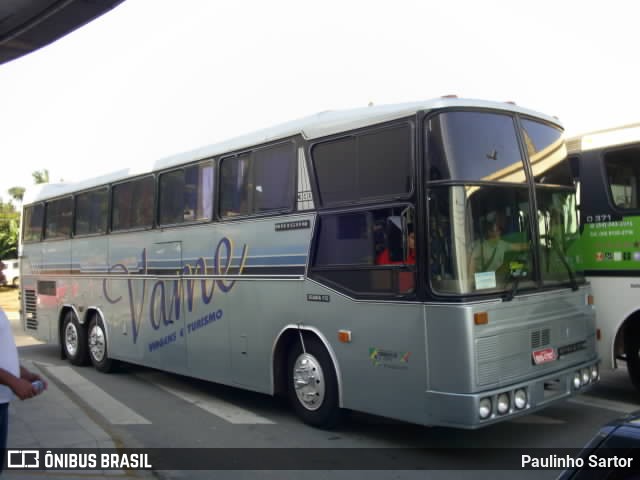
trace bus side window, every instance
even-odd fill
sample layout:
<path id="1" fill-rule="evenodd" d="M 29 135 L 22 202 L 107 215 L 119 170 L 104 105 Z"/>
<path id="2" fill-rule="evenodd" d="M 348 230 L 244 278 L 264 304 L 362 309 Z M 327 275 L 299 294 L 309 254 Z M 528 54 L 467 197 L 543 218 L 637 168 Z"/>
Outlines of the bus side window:
<path id="1" fill-rule="evenodd" d="M 220 212 L 222 217 L 231 217 L 249 214 L 249 197 L 250 193 L 249 176 L 249 155 L 224 158 L 221 163 L 220 172 L 221 177 L 220 206 Z"/>
<path id="2" fill-rule="evenodd" d="M 640 149 L 636 147 L 609 152 L 604 155 L 604 161 L 611 198 L 615 206 L 621 209 L 637 209 L 640 207 L 638 187 L 640 176 Z"/>
<path id="3" fill-rule="evenodd" d="M 374 210 L 324 214 L 320 217 L 315 240 L 316 247 L 314 260 L 311 270 L 311 277 L 339 288 L 357 296 L 380 296 L 387 297 L 411 294 L 415 289 L 415 253 L 415 241 L 408 240 L 413 233 L 407 234 L 407 230 L 412 230 L 412 224 L 407 223 L 408 216 L 403 216 L 403 212 L 408 211 L 407 207 L 388 207 Z"/>
<path id="4" fill-rule="evenodd" d="M 384 244 L 382 249 L 376 251 L 376 264 L 380 265 L 391 264 L 415 264 L 415 238 L 412 224 L 407 225 L 406 232 L 402 224 L 402 216 L 393 215 L 386 218 L 384 233 Z"/>

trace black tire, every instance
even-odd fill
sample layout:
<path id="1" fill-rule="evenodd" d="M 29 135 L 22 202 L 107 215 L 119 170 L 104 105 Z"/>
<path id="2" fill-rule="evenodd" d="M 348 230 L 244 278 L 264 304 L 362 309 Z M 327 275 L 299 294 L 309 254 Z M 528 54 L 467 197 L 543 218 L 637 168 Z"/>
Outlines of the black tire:
<path id="1" fill-rule="evenodd" d="M 89 364 L 89 359 L 87 349 L 87 331 L 85 327 L 81 325 L 73 311 L 68 311 L 65 316 L 61 333 L 61 342 L 63 351 L 65 356 L 72 364 L 80 366 Z"/>
<path id="2" fill-rule="evenodd" d="M 300 341 L 296 340 L 289 350 L 287 365 L 287 379 L 289 400 L 296 414 L 306 423 L 316 427 L 328 429 L 335 427 L 339 422 L 341 415 L 339 404 L 338 385 L 336 373 L 330 357 L 326 349 L 316 337 L 310 336 L 304 336 L 304 345 L 307 353 L 303 353 Z M 301 381 L 306 381 L 307 385 L 296 389 L 295 380 L 296 376 Z M 295 373 L 296 367 L 306 367 L 306 372 Z M 300 397 L 304 397 L 309 400 L 303 401 Z"/>
<path id="3" fill-rule="evenodd" d="M 18 288 L 19 286 L 19 278 L 17 277 L 12 280 L 12 284 L 13 288 Z"/>
<path id="4" fill-rule="evenodd" d="M 108 348 L 106 332 L 102 320 L 95 314 L 89 322 L 87 341 L 87 346 L 91 363 L 99 371 L 106 373 L 113 372 L 116 368 L 118 362 L 108 357 Z"/>
<path id="5" fill-rule="evenodd" d="M 637 326 L 630 326 L 625 329 L 624 341 L 625 351 L 625 357 L 629 376 L 632 383 L 636 389 L 640 390 L 640 328 Z"/>

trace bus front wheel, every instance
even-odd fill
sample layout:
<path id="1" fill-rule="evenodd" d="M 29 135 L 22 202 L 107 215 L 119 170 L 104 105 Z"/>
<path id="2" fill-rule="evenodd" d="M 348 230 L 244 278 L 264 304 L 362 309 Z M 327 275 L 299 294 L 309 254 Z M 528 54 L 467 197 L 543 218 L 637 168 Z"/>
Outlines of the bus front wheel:
<path id="1" fill-rule="evenodd" d="M 62 346 L 65 356 L 73 365 L 86 365 L 88 362 L 87 347 L 87 340 L 86 329 L 79 322 L 73 311 L 68 311 L 64 318 L 62 333 Z"/>
<path id="2" fill-rule="evenodd" d="M 626 329 L 624 338 L 625 350 L 625 357 L 629 376 L 632 383 L 639 391 L 640 389 L 640 325 Z"/>
<path id="3" fill-rule="evenodd" d="M 297 415 L 306 423 L 319 428 L 332 428 L 338 423 L 341 413 L 338 400 L 338 386 L 336 373 L 328 353 L 319 340 L 314 337 L 304 337 L 304 352 L 299 341 L 294 342 L 289 352 L 287 365 L 288 377 L 288 391 L 289 399 Z"/>
<path id="4" fill-rule="evenodd" d="M 115 366 L 115 362 L 108 357 L 107 340 L 103 322 L 98 316 L 94 315 L 89 323 L 88 344 L 89 355 L 91 362 L 96 369 L 104 373 L 108 373 L 114 370 Z"/>

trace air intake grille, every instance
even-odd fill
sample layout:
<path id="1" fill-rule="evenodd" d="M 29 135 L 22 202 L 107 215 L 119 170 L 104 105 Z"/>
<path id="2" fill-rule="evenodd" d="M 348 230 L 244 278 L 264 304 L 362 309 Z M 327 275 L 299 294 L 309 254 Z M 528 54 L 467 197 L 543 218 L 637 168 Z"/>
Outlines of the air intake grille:
<path id="1" fill-rule="evenodd" d="M 538 348 L 550 344 L 550 329 L 546 328 L 547 329 L 536 330 L 531 332 L 531 348 Z"/>
<path id="2" fill-rule="evenodd" d="M 25 304 L 26 322 L 25 324 L 27 329 L 38 330 L 37 309 L 37 299 L 36 294 L 34 290 L 25 290 Z"/>

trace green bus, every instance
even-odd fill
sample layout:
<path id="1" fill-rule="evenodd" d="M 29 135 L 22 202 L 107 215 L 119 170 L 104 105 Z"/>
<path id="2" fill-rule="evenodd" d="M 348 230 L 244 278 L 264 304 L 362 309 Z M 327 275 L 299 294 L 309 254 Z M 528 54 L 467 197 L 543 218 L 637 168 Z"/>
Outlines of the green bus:
<path id="1" fill-rule="evenodd" d="M 582 232 L 582 252 L 580 264 L 591 284 L 596 302 L 597 314 L 598 349 L 604 368 L 615 368 L 626 365 L 631 380 L 636 387 L 640 389 L 640 300 L 638 296 L 640 287 L 640 123 L 594 132 L 570 138 L 567 142 L 573 173 L 578 182 L 580 215 Z"/>

